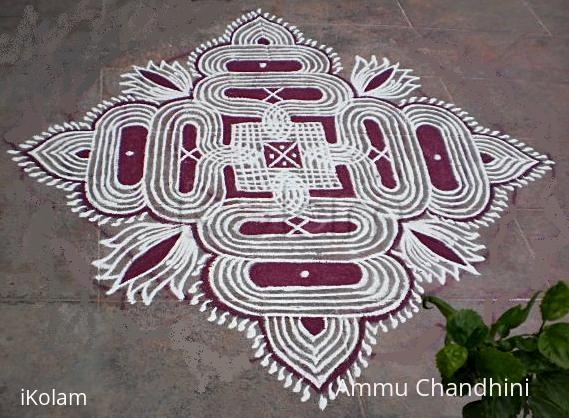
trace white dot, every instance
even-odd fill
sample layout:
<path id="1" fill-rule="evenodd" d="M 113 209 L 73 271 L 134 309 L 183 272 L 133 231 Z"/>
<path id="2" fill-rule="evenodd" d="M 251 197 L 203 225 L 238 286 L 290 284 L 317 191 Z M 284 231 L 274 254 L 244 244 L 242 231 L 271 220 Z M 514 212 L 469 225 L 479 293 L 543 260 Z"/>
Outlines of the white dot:
<path id="1" fill-rule="evenodd" d="M 261 62 L 260 64 L 259 62 L 259 67 L 261 68 L 265 68 L 267 67 L 267 63 L 263 62 Z"/>
<path id="2" fill-rule="evenodd" d="M 300 272 L 300 276 L 301 278 L 305 278 L 309 277 L 309 271 L 305 270 L 304 270 Z"/>
<path id="3" fill-rule="evenodd" d="M 433 158 L 434 158 L 435 161 L 440 161 L 442 158 L 443 157 L 439 154 L 435 154 Z"/>
<path id="4" fill-rule="evenodd" d="M 125 152 L 126 156 L 133 156 L 134 154 L 134 152 L 130 150 Z"/>

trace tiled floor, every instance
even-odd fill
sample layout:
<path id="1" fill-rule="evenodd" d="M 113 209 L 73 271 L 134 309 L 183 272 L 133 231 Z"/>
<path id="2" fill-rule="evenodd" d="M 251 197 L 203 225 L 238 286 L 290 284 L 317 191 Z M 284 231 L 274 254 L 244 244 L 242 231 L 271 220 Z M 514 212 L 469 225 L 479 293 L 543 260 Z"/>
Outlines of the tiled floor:
<path id="1" fill-rule="evenodd" d="M 332 417 L 457 417 L 464 400 L 431 398 L 341 398 L 321 413 L 312 402 L 304 403 L 251 360 L 248 342 L 235 332 L 210 324 L 195 308 L 170 300 L 161 300 L 151 307 L 123 305 L 119 298 L 101 296 L 92 282 L 91 260 L 98 258 L 98 236 L 104 232 L 69 211 L 62 194 L 37 183 L 20 173 L 4 151 L 57 122 L 77 119 L 101 99 L 117 93 L 119 74 L 132 64 L 183 55 L 200 43 L 220 34 L 227 23 L 245 11 L 261 7 L 297 25 L 309 36 L 335 47 L 343 60 L 346 75 L 350 72 L 354 54 L 386 56 L 423 76 L 421 93 L 460 104 L 486 126 L 504 131 L 549 154 L 557 163 L 552 174 L 518 192 L 505 218 L 483 233 L 489 249 L 488 260 L 479 267 L 482 274 L 432 291 L 460 306 L 480 309 L 488 319 L 531 293 L 567 276 L 569 268 L 569 117 L 569 2 L 562 0 L 441 0 L 219 1 L 34 0 L 1 0 L 0 5 L 0 224 L 2 235 L 0 258 L 0 415 L 7 417 L 32 416 L 158 416 L 233 417 L 252 416 L 299 417 L 314 414 Z M 367 381 L 412 381 L 420 377 L 437 377 L 432 358 L 442 341 L 441 319 L 434 311 L 427 311 L 398 329 L 383 336 L 376 355 L 361 379 Z M 90 405 L 79 409 L 36 409 L 18 407 L 20 387 L 87 392 Z"/>

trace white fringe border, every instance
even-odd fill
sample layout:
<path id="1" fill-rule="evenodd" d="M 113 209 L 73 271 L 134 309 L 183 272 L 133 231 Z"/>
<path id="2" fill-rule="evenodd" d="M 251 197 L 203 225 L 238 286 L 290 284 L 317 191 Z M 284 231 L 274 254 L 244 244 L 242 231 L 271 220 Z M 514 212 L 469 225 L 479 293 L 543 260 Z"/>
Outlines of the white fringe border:
<path id="1" fill-rule="evenodd" d="M 288 23 L 281 18 L 267 12 L 263 12 L 261 8 L 244 14 L 229 24 L 226 28 L 225 32 L 220 36 L 203 43 L 192 51 L 188 58 L 188 65 L 190 69 L 190 74 L 195 77 L 202 77 L 197 69 L 196 62 L 200 55 L 216 46 L 229 44 L 234 31 L 242 25 L 251 21 L 258 17 L 262 17 L 272 22 L 280 25 L 286 28 L 292 33 L 296 40 L 297 44 L 309 46 L 323 51 L 328 57 L 332 65 L 332 74 L 339 74 L 343 69 L 339 55 L 335 52 L 333 48 L 324 44 L 320 44 L 315 40 L 309 38 L 305 38 L 303 33 L 295 26 Z"/>
<path id="2" fill-rule="evenodd" d="M 312 397 L 318 397 L 318 405 L 321 410 L 325 409 L 329 401 L 337 398 L 340 388 L 346 385 L 346 380 L 351 386 L 361 374 L 363 369 L 368 367 L 374 346 L 379 342 L 379 331 L 385 333 L 412 318 L 420 309 L 424 288 L 416 282 L 422 282 L 422 278 L 417 278 L 409 300 L 404 307 L 394 314 L 390 314 L 388 318 L 375 323 L 367 322 L 365 328 L 360 350 L 355 361 L 344 374 L 328 385 L 326 393 L 316 392 L 311 385 L 305 382 L 303 378 L 296 377 L 292 372 L 288 372 L 285 367 L 272 358 L 272 354 L 266 348 L 265 336 L 261 333 L 258 321 L 239 318 L 225 311 L 221 312 L 217 307 L 209 306 L 214 302 L 210 299 L 205 298 L 205 294 L 201 289 L 202 281 L 197 281 L 188 289 L 188 293 L 193 296 L 190 300 L 191 305 L 199 305 L 199 311 L 209 316 L 208 321 L 245 333 L 247 338 L 252 340 L 253 358 L 261 359 L 260 364 L 267 369 L 268 373 L 276 376 L 277 380 L 283 382 L 283 386 L 299 394 L 301 402 L 305 402 Z"/>
<path id="3" fill-rule="evenodd" d="M 40 183 L 44 183 L 48 186 L 52 186 L 70 193 L 66 195 L 68 201 L 67 205 L 71 207 L 71 211 L 78 214 L 79 218 L 84 218 L 99 225 L 109 224 L 115 226 L 145 220 L 147 213 L 120 218 L 100 214 L 85 205 L 80 192 L 76 191 L 81 183 L 54 177 L 48 173 L 24 152 L 31 150 L 55 135 L 63 132 L 92 130 L 92 123 L 110 108 L 120 104 L 131 102 L 137 100 L 129 95 L 121 95 L 102 102 L 87 112 L 82 121 L 76 122 L 75 121 L 52 125 L 45 131 L 40 134 L 36 135 L 19 145 L 19 149 L 7 150 L 19 167 L 32 178 Z"/>

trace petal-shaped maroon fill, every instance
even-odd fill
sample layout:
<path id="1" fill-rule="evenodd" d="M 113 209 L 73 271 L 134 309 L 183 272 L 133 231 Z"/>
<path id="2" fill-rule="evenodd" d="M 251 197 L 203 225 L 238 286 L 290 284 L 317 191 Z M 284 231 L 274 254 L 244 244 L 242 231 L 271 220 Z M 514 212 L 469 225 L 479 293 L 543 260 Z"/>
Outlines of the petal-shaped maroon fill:
<path id="1" fill-rule="evenodd" d="M 142 69 L 138 71 L 140 74 L 154 83 L 167 88 L 178 91 L 182 91 L 175 84 L 165 77 L 155 72 L 148 70 L 142 70 Z"/>
<path id="2" fill-rule="evenodd" d="M 379 87 L 387 81 L 393 72 L 393 68 L 390 68 L 386 70 L 375 76 L 369 81 L 364 90 L 364 92 L 369 92 L 367 91 L 373 90 Z"/>
<path id="3" fill-rule="evenodd" d="M 149 270 L 160 263 L 165 258 L 176 243 L 181 234 L 177 234 L 155 245 L 143 254 L 136 258 L 130 265 L 122 278 L 122 282 L 125 282 Z"/>
<path id="4" fill-rule="evenodd" d="M 88 149 L 83 149 L 85 150 L 81 150 L 77 152 L 76 151 L 76 155 L 81 158 L 85 159 L 89 158 L 90 154 L 90 150 Z"/>
<path id="5" fill-rule="evenodd" d="M 324 318 L 318 317 L 303 317 L 300 321 L 306 330 L 310 332 L 314 336 L 320 334 L 324 330 L 325 324 Z"/>
<path id="6" fill-rule="evenodd" d="M 412 230 L 413 234 L 417 237 L 420 242 L 427 247 L 436 254 L 454 263 L 462 265 L 466 265 L 463 259 L 443 242 L 430 236 L 424 234 L 414 230 Z"/>
<path id="7" fill-rule="evenodd" d="M 495 159 L 492 155 L 485 153 L 481 153 L 481 158 L 483 162 L 483 163 L 487 164 L 491 162 Z"/>

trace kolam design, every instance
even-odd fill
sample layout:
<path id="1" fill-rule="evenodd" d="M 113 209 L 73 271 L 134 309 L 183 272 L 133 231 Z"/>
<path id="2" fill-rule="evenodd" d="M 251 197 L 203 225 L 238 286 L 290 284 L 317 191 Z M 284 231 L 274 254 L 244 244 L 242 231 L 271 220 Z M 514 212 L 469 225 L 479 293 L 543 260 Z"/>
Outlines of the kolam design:
<path id="1" fill-rule="evenodd" d="M 382 333 L 403 324 L 419 311 L 424 286 L 466 272 L 477 275 L 474 265 L 482 261 L 485 247 L 477 241 L 479 229 L 495 221 L 507 207 L 509 192 L 538 178 L 551 169 L 552 161 L 510 136 L 486 129 L 459 107 L 434 98 L 407 96 L 420 85 L 417 77 L 387 60 L 357 58 L 349 81 L 341 75 L 340 57 L 329 47 L 307 38 L 295 27 L 260 11 L 246 14 L 229 25 L 224 35 L 198 47 L 184 64 L 176 61 L 151 62 L 124 75 L 122 94 L 101 102 L 80 121 L 55 125 L 10 152 L 18 165 L 36 181 L 65 191 L 72 211 L 95 224 L 111 226 L 116 234 L 100 242 L 109 251 L 95 263 L 98 281 L 109 293 L 123 292 L 128 301 L 150 304 L 162 291 L 206 313 L 208 320 L 243 332 L 252 342 L 254 359 L 305 401 L 312 396 L 322 409 L 338 395 L 338 387 L 359 377 Z"/>

